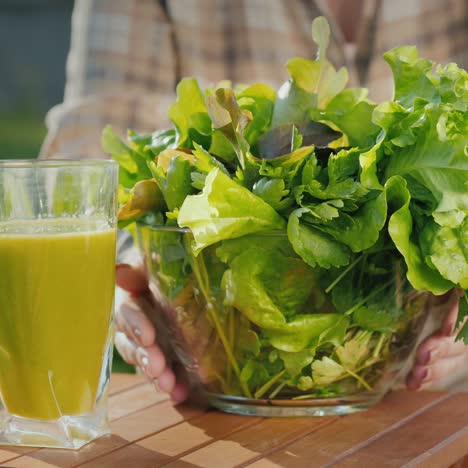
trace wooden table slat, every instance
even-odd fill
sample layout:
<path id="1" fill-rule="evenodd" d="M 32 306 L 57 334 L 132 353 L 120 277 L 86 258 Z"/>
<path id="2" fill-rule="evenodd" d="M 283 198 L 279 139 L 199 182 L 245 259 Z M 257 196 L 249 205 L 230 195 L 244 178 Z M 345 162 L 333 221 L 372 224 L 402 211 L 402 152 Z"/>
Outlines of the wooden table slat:
<path id="1" fill-rule="evenodd" d="M 198 466 L 202 465 L 208 467 L 234 467 L 260 457 L 265 453 L 284 446 L 308 434 L 312 433 L 333 422 L 339 418 L 279 418 L 277 419 L 266 419 L 257 425 L 247 428 L 232 435 L 193 452 L 185 456 L 179 460 L 166 466 L 173 468 L 185 467 L 188 463 Z"/>
<path id="2" fill-rule="evenodd" d="M 412 466 L 445 467 L 463 458 L 468 452 L 468 394 L 395 392 L 386 397 L 380 405 L 368 411 L 345 417 L 267 419 L 230 415 L 182 405 L 176 407 L 140 375 L 115 375 L 112 380 L 109 412 L 113 434 L 97 440 L 78 451 L 8 447 L 0 447 L 0 468 L 41 468 L 83 466 L 87 468 L 146 468 L 163 466 L 175 468 L 212 467 L 240 467 L 269 468 L 335 465 L 342 466 Z"/>
<path id="3" fill-rule="evenodd" d="M 140 437 L 147 435 L 146 429 L 138 432 L 139 421 L 145 419 L 140 416 L 149 410 L 148 424 L 154 427 L 153 421 L 157 418 L 164 428 L 163 414 L 168 414 L 167 427 L 183 419 L 183 414 L 192 415 L 190 408 L 187 412 L 185 408 L 180 412 L 175 410 L 165 394 L 156 392 L 153 385 L 140 375 L 129 375 L 133 379 L 128 379 L 126 374 L 112 376 L 116 382 L 113 386 L 113 393 L 109 399 L 109 413 L 113 435 L 101 438 L 77 451 L 54 449 L 46 449 L 22 448 L 28 453 L 29 457 L 46 462 L 59 467 L 67 467 L 71 464 L 75 465 L 95 458 L 127 445 Z M 4 462 L 20 456 L 14 454 L 0 461 Z M 161 410 L 157 409 L 158 405 L 163 405 Z M 136 428 L 136 432 L 132 434 L 132 428 Z M 196 409 L 197 414 L 201 411 Z"/>
<path id="4" fill-rule="evenodd" d="M 148 382 L 148 378 L 143 374 L 125 374 L 113 374 L 110 381 L 109 390 L 109 395 L 113 395 L 132 388 L 137 386 Z"/>
<path id="5" fill-rule="evenodd" d="M 410 463 L 412 467 L 417 460 L 426 466 L 433 458 L 430 453 L 438 453 L 446 466 L 456 462 L 465 455 L 468 448 L 468 412 L 466 408 L 466 394 L 456 394 L 441 402 L 404 424 L 374 441 L 343 460 L 337 466 L 354 466 L 359 463 L 365 466 L 380 466 L 384 461 L 387 466 L 400 467 Z M 450 436 L 457 435 L 455 440 L 450 441 Z M 426 454 L 425 458 L 420 456 Z M 455 446 L 454 442 L 458 442 Z"/>
<path id="6" fill-rule="evenodd" d="M 386 399 L 377 406 L 367 411 L 341 418 L 332 425 L 325 427 L 318 432 L 305 437 L 277 452 L 270 454 L 267 458 L 272 463 L 290 468 L 306 466 L 307 461 L 313 459 L 317 466 L 338 461 L 345 454 L 354 449 L 361 444 L 367 443 L 370 438 L 378 437 L 396 425 L 400 424 L 403 418 L 411 418 L 416 413 L 434 404 L 447 396 L 434 393 L 411 393 L 400 391 L 388 395 Z M 262 463 L 250 465 L 257 468 L 275 465 Z"/>

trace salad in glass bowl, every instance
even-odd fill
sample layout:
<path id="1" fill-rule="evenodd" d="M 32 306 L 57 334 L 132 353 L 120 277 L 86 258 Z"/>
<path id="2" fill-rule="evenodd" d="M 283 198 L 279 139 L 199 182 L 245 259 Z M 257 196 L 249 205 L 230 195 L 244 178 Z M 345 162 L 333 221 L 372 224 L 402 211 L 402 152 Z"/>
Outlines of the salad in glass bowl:
<path id="1" fill-rule="evenodd" d="M 277 91 L 262 83 L 234 87 L 227 83 L 202 91 L 194 78 L 183 79 L 177 87 L 177 100 L 168 110 L 175 127 L 144 135 L 129 130 L 125 143 L 108 126 L 103 132 L 103 147 L 120 165 L 120 227 L 131 230 L 146 259 L 157 304 L 153 320 L 175 357 L 184 364 L 195 382 L 217 408 L 237 413 L 264 415 L 343 414 L 370 407 L 385 394 L 406 367 L 430 312 L 430 296 L 443 294 L 455 287 L 466 291 L 460 303 L 459 324 L 468 314 L 467 296 L 468 282 L 468 73 L 453 63 L 442 67 L 418 56 L 415 46 L 400 47 L 383 54 L 395 77 L 394 100 L 377 104 L 369 101 L 363 88 L 346 88 L 347 69 L 336 70 L 326 57 L 330 29 L 324 17 L 315 19 L 311 31 L 318 48 L 317 60 L 293 58 L 286 65 L 291 78 Z M 458 337 L 468 342 L 468 325 L 463 325 Z"/>

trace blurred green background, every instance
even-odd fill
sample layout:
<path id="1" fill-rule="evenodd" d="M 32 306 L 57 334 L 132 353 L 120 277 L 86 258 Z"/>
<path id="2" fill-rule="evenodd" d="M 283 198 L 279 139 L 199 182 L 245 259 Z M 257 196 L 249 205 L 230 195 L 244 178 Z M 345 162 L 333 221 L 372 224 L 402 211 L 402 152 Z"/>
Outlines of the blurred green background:
<path id="1" fill-rule="evenodd" d="M 0 105 L 0 159 L 15 158 L 33 158 L 37 156 L 42 142 L 46 134 L 45 115 L 50 108 L 62 101 L 65 81 L 65 65 L 70 42 L 70 28 L 73 0 L 1 0 L 0 5 Z"/>
<path id="2" fill-rule="evenodd" d="M 63 100 L 65 78 L 66 60 L 70 42 L 70 31 L 73 0 L 0 0 L 0 159 L 22 159 L 37 158 L 42 142 L 46 135 L 45 117 L 49 109 Z M 114 353 L 114 361 L 113 370 L 117 372 L 134 372 L 133 367 L 128 366 L 123 362 L 118 353 Z"/>

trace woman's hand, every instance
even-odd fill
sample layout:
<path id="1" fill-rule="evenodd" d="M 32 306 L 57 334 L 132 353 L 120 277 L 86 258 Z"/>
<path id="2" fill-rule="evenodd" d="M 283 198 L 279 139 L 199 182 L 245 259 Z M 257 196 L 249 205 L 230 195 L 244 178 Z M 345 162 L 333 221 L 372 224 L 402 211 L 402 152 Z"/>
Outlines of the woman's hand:
<path id="1" fill-rule="evenodd" d="M 455 329 L 458 312 L 458 306 L 459 298 L 457 294 L 453 292 L 437 299 L 440 305 L 442 301 L 446 301 L 447 313 L 441 327 L 438 332 L 424 341 L 419 347 L 416 354 L 416 362 L 406 380 L 408 389 L 413 390 L 434 390 L 446 388 L 465 376 L 468 376 L 468 346 L 461 341 L 455 341 L 458 330 Z"/>
<path id="2" fill-rule="evenodd" d="M 125 298 L 116 305 L 116 331 L 115 344 L 120 354 L 127 363 L 138 366 L 147 376 L 155 380 L 155 385 L 161 390 L 170 394 L 172 399 L 177 403 L 186 400 L 188 396 L 188 387 L 181 376 L 168 366 L 166 359 L 157 342 L 157 332 L 147 316 L 151 315 L 152 302 L 146 274 L 143 269 L 124 264 L 119 264 L 116 270 L 116 284 L 126 292 Z"/>

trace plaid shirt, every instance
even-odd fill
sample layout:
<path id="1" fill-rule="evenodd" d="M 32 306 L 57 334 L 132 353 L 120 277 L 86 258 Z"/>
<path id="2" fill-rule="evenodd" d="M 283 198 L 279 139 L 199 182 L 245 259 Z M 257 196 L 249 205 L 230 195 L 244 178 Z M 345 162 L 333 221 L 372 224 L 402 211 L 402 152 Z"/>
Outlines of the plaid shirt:
<path id="1" fill-rule="evenodd" d="M 310 26 L 314 17 L 325 14 L 332 25 L 332 39 L 328 55 L 336 66 L 346 65 L 350 68 L 352 83 L 369 87 L 371 98 L 379 99 L 391 97 L 391 75 L 388 67 L 381 57 L 383 52 L 398 45 L 413 44 L 419 48 L 421 55 L 443 63 L 454 61 L 466 68 L 468 61 L 467 3 L 463 0 L 363 0 L 354 46 L 347 44 L 329 7 L 333 0 L 196 0 L 77 0 L 72 21 L 72 40 L 67 65 L 67 79 L 64 102 L 50 111 L 47 117 L 48 135 L 42 149 L 42 157 L 104 157 L 99 143 L 101 130 L 108 122 L 117 130 L 123 132 L 128 128 L 149 131 L 168 125 L 166 111 L 174 97 L 175 85 L 182 76 L 195 76 L 203 86 L 226 79 L 236 82 L 263 81 L 277 86 L 287 78 L 284 63 L 293 56 L 315 57 L 315 46 L 311 39 Z"/>

